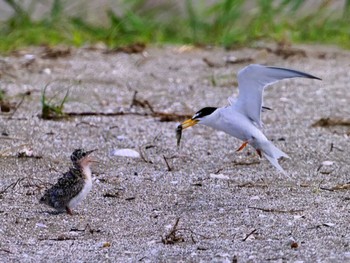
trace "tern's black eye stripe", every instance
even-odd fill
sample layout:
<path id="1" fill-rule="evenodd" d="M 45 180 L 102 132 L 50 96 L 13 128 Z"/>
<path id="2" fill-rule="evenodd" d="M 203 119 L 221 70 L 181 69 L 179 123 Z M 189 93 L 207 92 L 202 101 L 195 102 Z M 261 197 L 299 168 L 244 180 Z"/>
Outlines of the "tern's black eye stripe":
<path id="1" fill-rule="evenodd" d="M 215 107 L 206 107 L 202 109 L 197 112 L 192 118 L 193 119 L 197 119 L 202 118 L 211 114 L 218 108 Z"/>

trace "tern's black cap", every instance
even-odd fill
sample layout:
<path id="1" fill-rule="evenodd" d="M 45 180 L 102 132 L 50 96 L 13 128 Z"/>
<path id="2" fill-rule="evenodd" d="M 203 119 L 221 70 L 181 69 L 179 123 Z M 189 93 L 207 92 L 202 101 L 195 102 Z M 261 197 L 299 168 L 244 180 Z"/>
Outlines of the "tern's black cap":
<path id="1" fill-rule="evenodd" d="M 206 107 L 200 110 L 195 114 L 194 115 L 192 118 L 193 120 L 202 118 L 211 114 L 218 108 L 215 107 Z"/>

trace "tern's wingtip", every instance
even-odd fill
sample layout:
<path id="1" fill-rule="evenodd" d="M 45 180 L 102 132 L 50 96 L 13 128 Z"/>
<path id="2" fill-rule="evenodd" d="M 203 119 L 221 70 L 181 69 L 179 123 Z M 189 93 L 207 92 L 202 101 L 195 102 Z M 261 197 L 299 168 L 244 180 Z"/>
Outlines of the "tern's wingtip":
<path id="1" fill-rule="evenodd" d="M 322 81 L 322 79 L 316 76 L 309 74 L 305 73 L 309 76 L 306 77 L 313 79 L 319 80 Z"/>

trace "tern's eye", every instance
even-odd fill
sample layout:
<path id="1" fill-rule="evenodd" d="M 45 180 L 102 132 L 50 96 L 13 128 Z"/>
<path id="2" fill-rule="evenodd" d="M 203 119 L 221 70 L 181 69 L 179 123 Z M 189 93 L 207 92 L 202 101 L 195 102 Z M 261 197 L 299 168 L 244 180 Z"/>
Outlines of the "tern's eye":
<path id="1" fill-rule="evenodd" d="M 196 119 L 202 118 L 209 115 L 213 113 L 217 108 L 213 107 L 206 107 L 202 109 L 195 114 L 192 118 L 193 120 Z"/>

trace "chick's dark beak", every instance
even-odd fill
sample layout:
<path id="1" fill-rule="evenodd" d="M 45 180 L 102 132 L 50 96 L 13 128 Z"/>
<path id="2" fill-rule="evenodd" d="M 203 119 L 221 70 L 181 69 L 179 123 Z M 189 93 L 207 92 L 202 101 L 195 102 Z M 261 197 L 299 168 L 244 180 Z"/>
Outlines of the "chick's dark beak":
<path id="1" fill-rule="evenodd" d="M 97 149 L 93 149 L 95 150 L 86 151 L 86 154 L 84 158 L 83 157 L 83 162 L 87 163 L 85 164 L 92 163 L 98 163 L 97 159 L 96 161 L 92 156 L 89 155 L 92 153 L 96 151 L 97 151 Z"/>
<path id="2" fill-rule="evenodd" d="M 95 150 L 86 151 L 86 156 L 90 155 L 91 153 L 97 151 L 97 149 L 93 149 Z"/>

